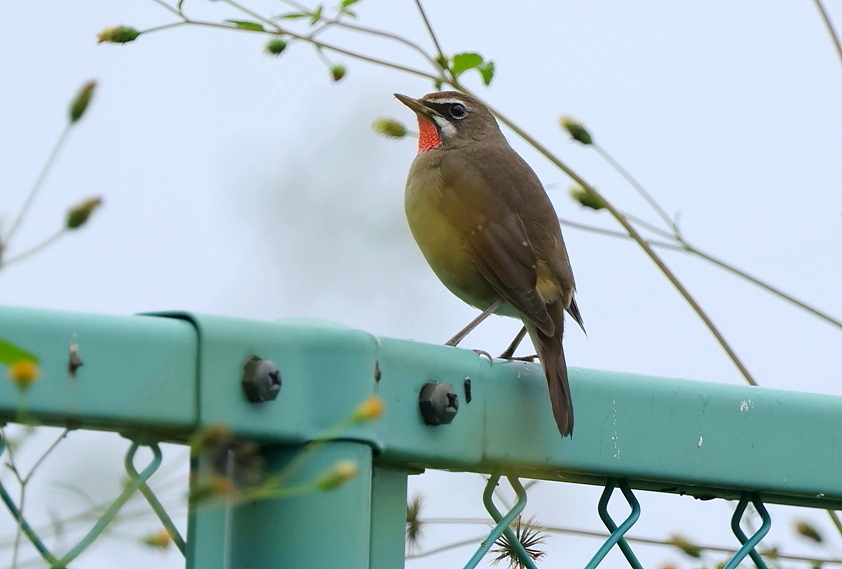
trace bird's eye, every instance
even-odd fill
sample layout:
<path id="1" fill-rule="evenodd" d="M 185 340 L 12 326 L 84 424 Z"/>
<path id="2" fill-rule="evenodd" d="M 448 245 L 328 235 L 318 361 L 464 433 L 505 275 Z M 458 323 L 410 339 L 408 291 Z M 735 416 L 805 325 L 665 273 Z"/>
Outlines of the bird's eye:
<path id="1" fill-rule="evenodd" d="M 466 108 L 463 104 L 459 103 L 453 103 L 450 107 L 449 111 L 451 116 L 455 119 L 460 119 L 465 117 L 468 112 Z"/>

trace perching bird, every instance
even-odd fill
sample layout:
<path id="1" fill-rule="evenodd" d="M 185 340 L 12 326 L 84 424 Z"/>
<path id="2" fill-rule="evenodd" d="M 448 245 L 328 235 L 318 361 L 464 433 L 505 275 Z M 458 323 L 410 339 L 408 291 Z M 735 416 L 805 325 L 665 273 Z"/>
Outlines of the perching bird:
<path id="1" fill-rule="evenodd" d="M 508 143 L 489 109 L 476 99 L 461 93 L 448 91 L 428 94 L 418 100 L 396 93 L 397 98 L 417 114 L 419 127 L 418 153 L 409 170 L 405 193 L 405 209 L 411 232 L 430 266 L 445 286 L 463 301 L 481 310 L 521 319 L 534 344 L 546 375 L 555 423 L 563 437 L 572 434 L 574 420 L 562 341 L 565 309 L 582 326 L 582 320 L 574 298 L 575 283 L 556 213 L 537 175 Z"/>

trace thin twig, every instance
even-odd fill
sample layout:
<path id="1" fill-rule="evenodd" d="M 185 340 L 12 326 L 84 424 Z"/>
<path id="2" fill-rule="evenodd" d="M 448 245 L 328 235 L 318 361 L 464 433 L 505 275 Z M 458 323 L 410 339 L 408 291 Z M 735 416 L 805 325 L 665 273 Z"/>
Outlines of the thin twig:
<path id="1" fill-rule="evenodd" d="M 541 524 L 535 526 L 546 532 L 604 539 L 609 537 L 609 533 L 602 531 L 595 531 L 563 526 L 549 526 Z M 418 520 L 422 524 L 446 524 L 475 525 L 488 525 L 493 522 L 487 519 L 477 518 L 430 518 Z M 484 535 L 474 540 L 467 540 L 434 549 L 407 555 L 407 558 L 413 558 L 424 557 L 450 549 L 482 541 L 488 535 Z M 842 564 L 842 558 L 817 558 L 795 555 L 776 553 L 775 558 L 793 561 L 816 562 L 834 564 Z M 632 542 L 650 545 L 655 545 L 676 548 L 675 544 L 667 540 L 632 536 L 625 535 L 625 540 Z M 734 554 L 737 550 L 733 548 L 711 545 L 699 545 L 694 543 L 693 546 L 705 551 L 710 551 L 719 553 Z"/>
<path id="2" fill-rule="evenodd" d="M 652 246 L 696 255 L 722 269 L 748 281 L 792 304 L 835 326 L 842 328 L 842 321 L 833 317 L 754 276 L 737 267 L 702 250 L 686 242 L 679 244 L 650 239 L 646 241 Z M 628 240 L 632 239 L 627 233 L 576 222 L 568 219 L 559 218 L 560 223 L 565 226 L 602 235 Z"/>
<path id="3" fill-rule="evenodd" d="M 489 536 L 487 534 L 483 534 L 474 538 L 462 540 L 457 542 L 453 542 L 442 546 L 418 552 L 405 555 L 405 559 L 416 559 L 430 556 L 447 551 L 470 545 L 475 545 L 481 542 Z M 487 525 L 490 522 L 486 521 Z"/>
<path id="4" fill-rule="evenodd" d="M 632 240 L 631 236 L 624 232 L 608 229 L 581 223 L 559 217 L 560 223 L 565 226 L 607 236 L 619 238 L 627 240 Z M 649 244 L 657 247 L 670 249 L 678 251 L 687 251 L 683 246 L 669 242 L 653 240 L 647 240 Z"/>
<path id="5" fill-rule="evenodd" d="M 684 245 L 684 250 L 690 253 L 697 255 L 710 262 L 751 282 L 769 292 L 791 303 L 837 327 L 842 328 L 842 321 L 835 318 L 778 289 L 767 283 L 726 262 L 711 255 L 685 242 Z"/>
<path id="6" fill-rule="evenodd" d="M 155 3 L 159 5 L 168 11 L 181 18 L 185 18 L 184 14 L 179 11 L 176 7 L 171 6 L 162 0 L 151 0 Z"/>
<path id="7" fill-rule="evenodd" d="M 43 454 L 38 459 L 31 468 L 28 474 L 22 479 L 22 484 L 27 484 L 38 468 L 43 462 L 53 451 L 64 438 L 70 433 L 70 429 L 66 427 L 63 431 Z"/>
<path id="8" fill-rule="evenodd" d="M 191 23 L 189 20 L 181 20 L 183 21 L 174 22 L 157 26 L 143 30 L 142 34 L 147 34 L 187 25 Z M 233 28 L 232 26 L 224 26 L 226 27 Z"/>
<path id="9" fill-rule="evenodd" d="M 838 56 L 842 62 L 842 43 L 829 17 L 829 16 L 820 0 L 813 0 L 823 20 L 829 34 L 835 46 Z"/>
<path id="10" fill-rule="evenodd" d="M 674 229 L 674 224 L 673 220 L 641 184 L 618 162 L 604 149 L 594 141 L 590 146 L 607 162 L 638 192 L 661 218 L 667 226 Z"/>
<path id="11" fill-rule="evenodd" d="M 16 465 L 15 460 L 13 445 L 9 444 L 8 439 L 6 435 L 5 428 L 0 427 L 0 439 L 4 444 L 6 453 L 8 457 L 8 461 L 6 464 L 15 477 L 19 485 L 18 510 L 16 529 L 13 544 L 13 548 L 11 569 L 16 569 L 23 529 L 24 488 L 22 477 Z"/>
<path id="12" fill-rule="evenodd" d="M 349 22 L 338 18 L 329 19 L 322 16 L 325 26 L 311 33 L 312 38 L 316 33 L 320 33 L 329 26 L 335 26 L 362 33 L 391 40 L 404 45 L 410 48 L 429 62 L 434 69 L 439 69 L 440 67 L 432 57 L 418 44 L 406 38 L 390 32 L 376 29 Z M 306 6 L 293 0 L 282 0 L 288 5 L 304 13 L 311 13 L 310 9 Z"/>
<path id="13" fill-rule="evenodd" d="M 234 0 L 224 0 L 225 3 L 261 22 L 274 28 L 279 33 L 284 31 L 279 25 L 269 18 L 267 18 L 240 4 Z"/>
<path id="14" fill-rule="evenodd" d="M 253 30 L 215 22 L 190 19 L 185 17 L 184 24 L 220 29 L 257 33 L 282 34 L 315 45 L 332 52 L 342 54 L 355 59 L 428 79 L 432 81 L 448 81 L 440 76 L 431 74 L 417 69 L 405 66 L 392 62 L 345 49 L 335 45 L 309 38 L 303 35 L 273 25 L 278 31 Z M 146 30 L 142 33 L 148 33 L 182 25 L 173 23 Z"/>
<path id="15" fill-rule="evenodd" d="M 676 239 L 675 235 L 658 227 L 653 224 L 642 219 L 638 217 L 628 213 L 622 212 L 623 215 L 628 219 L 644 228 L 657 234 L 663 237 L 670 239 Z"/>
<path id="16" fill-rule="evenodd" d="M 323 50 L 317 46 L 313 46 L 313 47 L 321 61 L 323 62 L 328 69 L 332 68 L 334 64 L 328 58 L 325 54 Z"/>
<path id="17" fill-rule="evenodd" d="M 839 518 L 836 511 L 828 509 L 827 511 L 831 520 L 838 531 L 842 535 L 842 523 Z"/>
<path id="18" fill-rule="evenodd" d="M 444 55 L 439 42 L 435 33 L 432 27 L 420 0 L 415 0 L 415 3 L 424 23 L 428 33 L 429 34 L 437 53 L 435 54 L 440 57 L 443 57 Z"/>
<path id="19" fill-rule="evenodd" d="M 36 196 L 43 185 L 43 183 L 68 135 L 74 123 L 68 121 L 62 132 L 55 144 L 39 175 L 32 187 L 28 196 L 18 215 L 4 238 L 4 245 L 7 245 L 25 217 Z"/>
<path id="20" fill-rule="evenodd" d="M 842 328 L 842 322 L 799 300 L 736 267 L 701 250 L 690 244 L 684 239 L 675 223 L 671 221 L 666 213 L 642 185 L 618 162 L 606 151 L 600 147 L 596 143 L 592 143 L 593 148 L 640 193 L 661 216 L 665 223 L 673 229 L 673 235 L 656 228 L 647 222 L 628 214 L 623 214 L 630 220 L 680 244 L 683 251 L 697 255 L 710 262 L 745 279 L 791 303 L 836 326 Z"/>
<path id="21" fill-rule="evenodd" d="M 25 251 L 5 261 L 0 262 L 0 268 L 4 268 L 13 263 L 18 262 L 36 253 L 50 245 L 67 233 L 67 228 L 63 227 L 52 235 L 40 243 Z"/>

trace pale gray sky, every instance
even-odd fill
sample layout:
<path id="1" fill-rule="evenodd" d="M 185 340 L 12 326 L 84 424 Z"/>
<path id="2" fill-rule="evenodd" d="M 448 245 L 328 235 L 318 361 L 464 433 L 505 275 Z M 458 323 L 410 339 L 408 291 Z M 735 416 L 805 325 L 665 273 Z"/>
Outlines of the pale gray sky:
<path id="1" fill-rule="evenodd" d="M 311 48 L 294 44 L 278 59 L 262 54 L 265 37 L 192 27 L 152 34 L 126 46 L 96 45 L 95 36 L 103 28 L 124 23 L 141 29 L 173 21 L 171 15 L 150 1 L 112 2 L 101 0 L 72 4 L 45 1 L 7 3 L 0 35 L 0 146 L 1 221 L 10 223 L 65 121 L 67 103 L 84 80 L 100 82 L 94 102 L 68 143 L 9 253 L 35 243 L 60 225 L 68 206 L 89 195 L 102 195 L 106 204 L 85 229 L 0 275 L 0 303 L 115 314 L 176 309 L 272 320 L 288 316 L 318 316 L 377 334 L 442 342 L 475 313 L 441 287 L 411 240 L 402 212 L 404 176 L 416 149 L 413 141 L 390 142 L 374 135 L 368 125 L 380 115 L 414 120 L 391 93 L 419 96 L 433 89 L 425 80 L 336 56 L 348 69 L 347 78 L 335 85 Z M 497 75 L 489 90 L 470 77 L 469 85 L 543 142 L 623 209 L 657 221 L 629 186 L 590 150 L 570 142 L 558 127 L 558 116 L 573 115 L 647 187 L 669 213 L 679 212 L 686 239 L 840 318 L 842 179 L 842 68 L 812 2 L 557 2 L 430 2 L 425 4 L 446 52 L 477 51 L 497 64 Z M 628 243 L 567 228 L 565 232 L 589 336 L 572 329 L 565 340 L 569 365 L 739 384 L 742 379 L 694 314 L 638 249 Z M 692 257 L 664 254 L 764 386 L 841 395 L 839 331 Z M 725 544 L 731 505 L 653 496 L 636 533 L 661 538 L 674 531 Z M 544 522 L 597 528 L 595 489 L 545 487 L 534 490 L 532 509 Z M 429 516 L 479 516 L 481 488 L 473 478 L 431 474 L 411 481 L 429 493 Z M 355 6 L 361 23 L 427 42 L 411 1 L 363 0 Z M 568 198 L 566 177 L 512 135 L 511 140 L 547 184 L 560 216 L 613 229 L 609 215 L 583 210 Z M 161 556 L 118 540 L 119 547 L 99 546 L 84 561 L 86 567 L 146 567 Z M 597 546 L 596 541 L 554 537 L 548 564 L 581 564 Z M 470 337 L 469 345 L 500 351 L 519 324 L 497 318 Z M 336 40 L 420 66 L 417 56 L 362 37 L 337 34 Z M 189 15 L 211 19 L 239 17 L 222 3 L 186 0 Z M 461 550 L 451 555 L 407 564 L 419 568 L 456 565 L 470 554 Z M 642 549 L 649 564 L 684 560 L 665 549 Z M 786 512 L 775 521 L 782 543 L 793 543 Z M 286 11 L 281 2 L 249 2 L 265 15 Z M 436 499 L 455 487 L 468 496 L 462 505 Z M 445 542 L 454 530 L 428 530 L 429 544 Z M 165 554 L 166 567 L 179 567 L 178 555 Z M 840 6 L 829 6 L 836 21 L 842 23 Z M 90 456 L 104 470 L 106 459 Z"/>

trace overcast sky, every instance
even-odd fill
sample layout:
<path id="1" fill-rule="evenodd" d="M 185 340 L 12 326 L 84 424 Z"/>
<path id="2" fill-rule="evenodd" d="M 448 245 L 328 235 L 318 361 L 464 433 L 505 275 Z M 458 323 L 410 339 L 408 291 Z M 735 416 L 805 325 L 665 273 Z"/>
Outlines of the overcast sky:
<path id="1" fill-rule="evenodd" d="M 150 0 L 88 2 L 29 1 L 5 4 L 0 43 L 0 157 L 0 223 L 9 226 L 65 122 L 67 103 L 84 80 L 97 79 L 99 86 L 88 113 L 74 131 L 8 254 L 28 248 L 60 226 L 68 206 L 90 195 L 102 195 L 105 204 L 86 228 L 0 275 L 0 304 L 116 314 L 175 309 L 269 320 L 292 316 L 319 317 L 386 336 L 442 343 L 475 314 L 438 283 L 411 239 L 403 214 L 403 182 L 416 148 L 413 140 L 389 141 L 372 134 L 369 124 L 380 115 L 415 120 L 391 93 L 420 96 L 433 89 L 428 81 L 339 56 L 330 57 L 349 68 L 345 79 L 335 84 L 312 48 L 294 44 L 278 59 L 261 53 L 266 37 L 240 32 L 187 27 L 148 35 L 126 46 L 96 45 L 97 32 L 120 23 L 142 29 L 174 21 L 171 15 Z M 644 184 L 670 214 L 678 213 L 686 240 L 841 318 L 842 231 L 842 66 L 812 2 L 582 2 L 429 2 L 425 4 L 446 52 L 477 51 L 496 63 L 497 76 L 489 89 L 472 76 L 466 83 L 558 154 L 623 210 L 657 222 L 652 210 L 592 151 L 570 141 L 557 125 L 560 115 L 572 115 Z M 565 342 L 569 365 L 738 384 L 743 380 L 698 319 L 636 245 L 568 228 L 565 233 L 589 337 L 571 328 Z M 693 257 L 663 254 L 764 386 L 840 395 L 840 331 Z M 669 496 L 653 498 L 636 534 L 662 538 L 675 531 L 730 545 L 726 525 L 733 503 L 704 503 Z M 531 511 L 545 524 L 598 528 L 595 489 L 544 485 L 533 490 Z M 410 483 L 428 493 L 428 516 L 481 516 L 481 486 L 475 477 L 426 474 Z M 569 180 L 512 134 L 510 140 L 539 173 L 562 218 L 615 229 L 607 214 L 583 210 L 568 197 Z M 361 24 L 382 28 L 430 45 L 410 0 L 363 0 L 355 6 Z M 116 538 L 117 547 L 100 546 L 85 559 L 85 567 L 146 567 L 160 556 Z M 548 565 L 580 566 L 597 547 L 596 541 L 553 537 Z M 519 323 L 497 317 L 480 328 L 466 343 L 493 352 L 503 350 Z M 365 37 L 336 34 L 334 41 L 403 63 L 422 66 L 419 57 Z M 84 449 L 68 450 L 63 460 L 91 460 L 117 489 L 123 440 L 112 440 L 115 456 L 99 456 Z M 211 20 L 242 17 L 220 2 L 186 0 L 187 14 Z M 808 515 L 823 523 L 827 515 L 783 512 L 776 520 L 777 538 L 788 550 L 810 551 L 791 538 L 790 517 Z M 464 550 L 407 564 L 415 569 L 463 564 L 471 552 Z M 666 549 L 642 549 L 652 566 L 684 558 Z M 279 1 L 246 4 L 267 16 L 287 11 Z M 426 545 L 443 544 L 455 534 L 449 529 L 428 531 Z M 712 528 L 709 532 L 674 515 L 676 507 Z M 180 567 L 179 556 L 167 553 L 166 567 Z M 842 24 L 842 10 L 829 1 L 832 17 Z M 444 500 L 455 487 L 466 502 Z M 61 478 L 50 468 L 45 486 Z"/>

